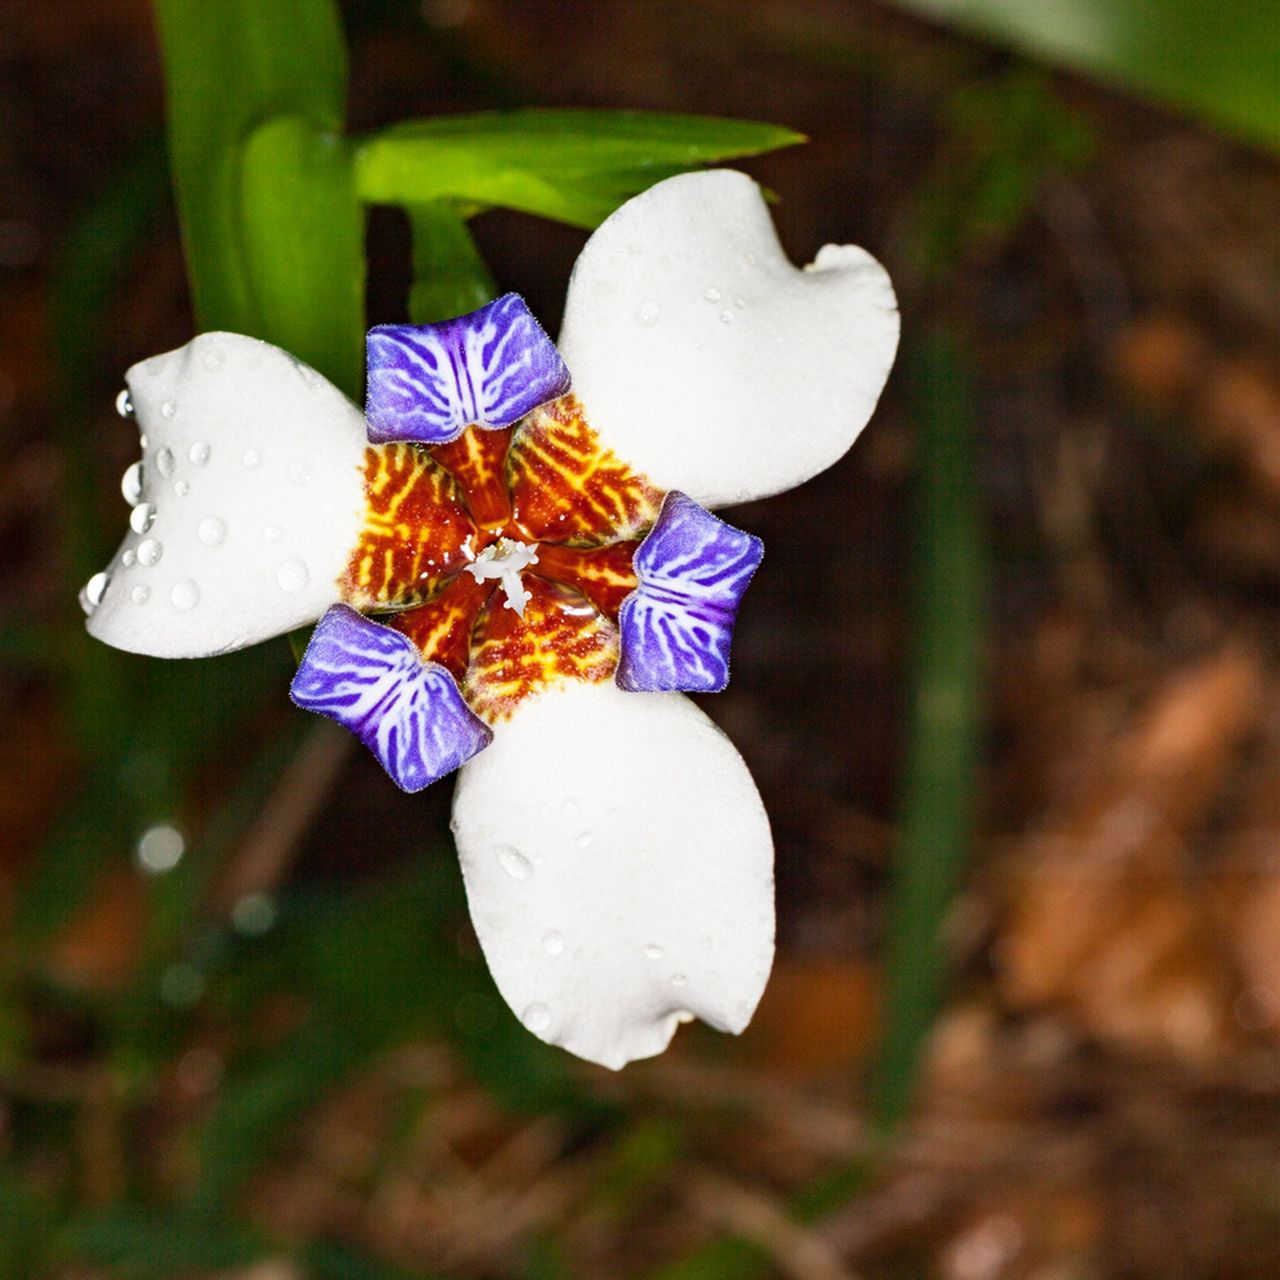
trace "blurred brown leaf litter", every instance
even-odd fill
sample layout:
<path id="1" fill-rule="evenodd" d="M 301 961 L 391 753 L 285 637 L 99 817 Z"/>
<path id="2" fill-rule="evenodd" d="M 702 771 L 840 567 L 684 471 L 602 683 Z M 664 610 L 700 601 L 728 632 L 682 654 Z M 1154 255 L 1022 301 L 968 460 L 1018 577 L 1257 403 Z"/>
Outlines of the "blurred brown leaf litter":
<path id="1" fill-rule="evenodd" d="M 811 144 L 752 167 L 776 191 L 783 242 L 800 259 L 828 238 L 871 245 L 903 282 L 907 335 L 942 315 L 966 333 L 978 381 L 982 494 L 992 558 L 989 715 L 976 856 L 946 930 L 954 972 L 908 1127 L 884 1149 L 868 1122 L 865 1079 L 882 1019 L 883 908 L 897 840 L 894 800 L 907 664 L 905 553 L 913 431 L 899 370 L 866 440 L 831 475 L 757 515 L 770 552 L 741 627 L 733 692 L 710 710 L 728 724 L 757 776 L 778 834 L 781 954 L 756 1023 L 734 1044 L 688 1028 L 665 1057 L 614 1075 L 574 1066 L 575 1102 L 520 1109 L 495 1095 L 463 1030 L 500 1016 L 446 964 L 475 948 L 465 920 L 450 916 L 416 984 L 445 995 L 318 1085 L 290 1074 L 320 1013 L 353 1038 L 363 1010 L 334 965 L 334 1009 L 295 976 L 319 971 L 330 936 L 247 936 L 227 962 L 224 923 L 253 895 L 350 893 L 426 859 L 446 859 L 444 799 L 406 807 L 361 760 L 303 747 L 241 799 L 234 770 L 203 777 L 178 820 L 194 845 L 219 839 L 219 815 L 245 808 L 205 886 L 181 962 L 210 975 L 218 998 L 146 1012 L 139 996 L 168 907 L 123 853 L 32 952 L 9 943 L 0 1033 L 0 1206 L 33 1235 L 50 1205 L 78 1225 L 109 1209 L 113 1245 L 64 1244 L 58 1280 L 139 1274 L 272 1280 L 332 1276 L 630 1280 L 735 1239 L 713 1275 L 946 1280 L 1258 1279 L 1280 1258 L 1280 372 L 1279 173 L 1273 160 L 1077 79 L 1036 74 L 1034 93 L 1006 55 L 853 0 L 531 4 L 478 0 L 470 4 L 346 5 L 353 43 L 354 125 L 517 100 L 689 110 L 780 119 L 810 134 Z M 68 723 L 63 658 L 80 625 L 56 565 L 60 475 L 88 464 L 117 477 L 131 447 L 110 419 L 117 365 L 184 340 L 190 328 L 174 228 L 163 218 L 104 324 L 91 441 L 69 452 L 53 434 L 46 288 L 61 235 L 129 142 L 160 119 L 161 97 L 145 4 L 12 4 L 0 17 L 0 271 L 1 529 L 0 916 L 16 917 L 18 889 L 86 764 Z M 501 281 L 554 300 L 579 240 L 503 214 L 475 225 Z M 1017 140 L 1029 199 L 942 260 L 928 235 L 959 235 L 1006 137 Z M 205 1214 L 138 1235 L 136 1207 L 197 1205 L 222 1151 L 248 1169 Z M 395 229 L 374 220 L 372 293 L 405 271 Z M 796 1208 L 814 1186 L 852 1164 L 870 1171 L 818 1212 Z M 1070 135 L 1032 144 L 1061 118 L 1093 139 L 1086 159 Z M 262 711 L 228 758 L 277 731 Z M 165 1235 L 190 1248 L 146 1258 Z"/>

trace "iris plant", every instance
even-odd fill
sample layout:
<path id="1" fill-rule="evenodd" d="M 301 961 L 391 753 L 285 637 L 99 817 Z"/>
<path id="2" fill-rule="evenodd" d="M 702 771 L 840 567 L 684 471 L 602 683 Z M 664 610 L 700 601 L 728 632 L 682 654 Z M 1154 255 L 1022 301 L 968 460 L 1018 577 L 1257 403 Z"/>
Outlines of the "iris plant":
<path id="1" fill-rule="evenodd" d="M 440 325 L 377 327 L 368 334 L 367 413 L 286 352 L 245 336 L 212 332 L 130 369 L 121 408 L 139 420 L 143 457 L 124 477 L 132 533 L 82 594 L 91 634 L 122 649 L 165 657 L 199 657 L 238 649 L 320 619 L 290 690 L 296 704 L 334 719 L 360 737 L 402 789 L 417 790 L 460 767 L 453 822 L 473 922 L 500 991 L 532 1033 L 612 1068 L 663 1050 L 678 1023 L 696 1017 L 732 1033 L 747 1025 L 771 969 L 774 929 L 771 838 L 765 811 L 735 747 L 682 692 L 723 689 L 737 604 L 763 554 L 760 542 L 706 510 L 790 489 L 839 459 L 871 414 L 893 358 L 899 329 L 894 295 L 882 267 L 856 246 L 826 246 L 804 271 L 786 261 L 755 183 L 734 171 L 712 171 L 669 178 L 623 206 L 592 236 L 574 268 L 557 350 L 515 294 Z"/>

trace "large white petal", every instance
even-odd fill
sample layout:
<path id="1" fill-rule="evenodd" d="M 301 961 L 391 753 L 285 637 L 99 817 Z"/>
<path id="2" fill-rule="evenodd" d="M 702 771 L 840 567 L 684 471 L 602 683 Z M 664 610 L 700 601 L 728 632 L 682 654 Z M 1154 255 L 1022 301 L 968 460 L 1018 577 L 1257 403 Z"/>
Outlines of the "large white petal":
<path id="1" fill-rule="evenodd" d="M 757 184 L 739 172 L 720 170 L 674 176 L 626 203 L 602 224 L 585 246 L 571 278 L 559 346 L 590 422 L 608 446 L 662 489 L 680 489 L 706 507 L 747 500 L 792 488 L 835 462 L 848 449 L 872 413 L 894 357 L 900 327 L 895 297 L 885 270 L 858 247 L 827 245 L 808 269 L 796 270 L 784 256 Z"/>
<path id="2" fill-rule="evenodd" d="M 747 768 L 731 743 L 694 704 L 679 694 L 631 694 L 605 683 L 560 685 L 520 705 L 509 722 L 495 726 L 494 743 L 463 766 L 454 804 L 454 825 L 473 922 L 499 990 L 530 1031 L 587 1059 L 614 1068 L 664 1050 L 679 1023 L 696 1016 L 719 1029 L 736 1033 L 746 1026 L 762 993 L 772 962 L 774 932 L 772 846 L 767 817 Z"/>
<path id="3" fill-rule="evenodd" d="M 89 633 L 121 649 L 163 657 L 199 657 L 242 647 L 315 620 L 339 597 L 337 582 L 354 545 L 364 512 L 363 462 L 366 443 L 363 414 L 323 377 L 272 345 L 234 333 L 207 333 L 179 349 L 134 365 L 125 376 L 144 444 L 139 476 L 133 468 L 122 486 L 134 507 L 130 530 L 104 575 L 89 585 L 86 600 Z"/>

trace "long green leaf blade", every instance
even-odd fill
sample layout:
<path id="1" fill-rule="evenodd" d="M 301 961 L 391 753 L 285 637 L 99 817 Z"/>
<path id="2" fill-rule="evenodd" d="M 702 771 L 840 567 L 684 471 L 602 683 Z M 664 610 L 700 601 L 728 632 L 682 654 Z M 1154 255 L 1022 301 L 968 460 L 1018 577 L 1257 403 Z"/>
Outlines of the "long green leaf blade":
<path id="1" fill-rule="evenodd" d="M 768 151 L 802 142 L 803 136 L 777 125 L 705 117 L 637 112 L 532 109 L 446 117 L 398 125 L 362 140 L 357 149 L 357 190 L 370 203 L 417 205 L 449 198 L 498 205 L 588 228 L 598 225 L 618 204 L 662 178 L 699 165 Z"/>

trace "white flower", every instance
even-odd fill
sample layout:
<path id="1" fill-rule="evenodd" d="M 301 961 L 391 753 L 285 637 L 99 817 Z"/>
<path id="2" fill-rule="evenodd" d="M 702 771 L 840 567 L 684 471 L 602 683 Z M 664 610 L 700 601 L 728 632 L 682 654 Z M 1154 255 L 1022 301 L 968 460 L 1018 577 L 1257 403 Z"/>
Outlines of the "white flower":
<path id="1" fill-rule="evenodd" d="M 732 1033 L 747 1025 L 768 977 L 773 951 L 772 848 L 767 819 L 746 767 L 728 740 L 680 690 L 724 687 L 734 611 L 760 556 L 759 542 L 702 509 L 790 489 L 839 459 L 870 416 L 897 348 L 898 314 L 886 273 L 860 248 L 827 246 L 803 272 L 785 260 L 756 185 L 738 172 L 714 171 L 671 178 L 624 205 L 589 239 L 571 278 L 558 356 L 514 294 L 442 326 L 393 326 L 371 331 L 368 419 L 320 376 L 269 345 L 235 334 L 208 334 L 128 371 L 128 392 L 143 434 L 143 460 L 124 479 L 133 532 L 83 596 L 92 635 L 124 649 L 166 657 L 198 657 L 239 648 L 323 617 L 293 687 L 294 700 L 357 731 L 400 785 L 413 791 L 462 763 L 453 821 L 473 921 L 498 987 L 531 1032 L 611 1068 L 663 1050 L 678 1023 L 696 1017 Z"/>

